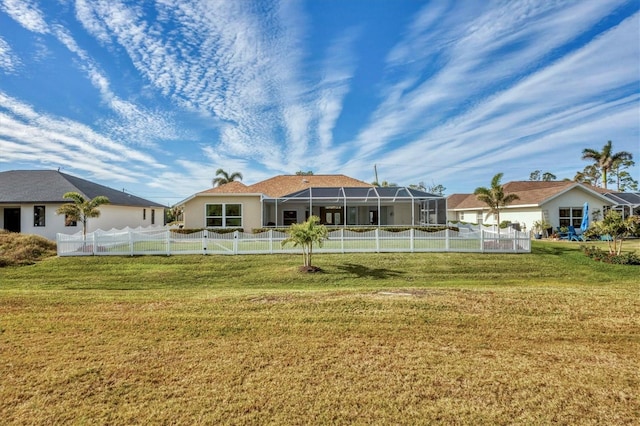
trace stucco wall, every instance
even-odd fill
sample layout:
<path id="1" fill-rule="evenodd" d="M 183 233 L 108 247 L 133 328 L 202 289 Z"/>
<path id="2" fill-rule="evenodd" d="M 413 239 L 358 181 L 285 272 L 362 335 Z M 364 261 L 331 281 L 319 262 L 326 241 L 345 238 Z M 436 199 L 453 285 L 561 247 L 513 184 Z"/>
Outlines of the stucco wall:
<path id="1" fill-rule="evenodd" d="M 213 196 L 197 196 L 190 200 L 184 204 L 184 227 L 188 229 L 197 229 L 206 227 L 205 218 L 205 204 L 242 204 L 242 228 L 247 232 L 251 232 L 252 229 L 262 227 L 262 217 L 260 197 L 256 195 L 228 195 L 220 196 L 217 195 Z"/>

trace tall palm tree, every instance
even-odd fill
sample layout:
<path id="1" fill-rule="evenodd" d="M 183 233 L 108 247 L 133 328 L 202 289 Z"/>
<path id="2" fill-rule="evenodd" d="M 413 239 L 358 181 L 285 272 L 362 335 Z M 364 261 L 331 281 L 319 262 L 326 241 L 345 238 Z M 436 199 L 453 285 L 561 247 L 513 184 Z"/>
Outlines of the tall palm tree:
<path id="1" fill-rule="evenodd" d="M 214 187 L 229 183 L 234 181 L 243 179 L 243 175 L 239 172 L 235 172 L 230 174 L 221 168 L 216 170 L 216 177 L 212 180 L 212 184 Z"/>
<path id="2" fill-rule="evenodd" d="M 602 180 L 605 190 L 607 187 L 607 182 L 608 178 L 607 173 L 611 170 L 614 165 L 626 160 L 632 160 L 633 156 L 630 152 L 622 151 L 615 153 L 612 152 L 612 142 L 610 139 L 603 147 L 602 151 L 587 148 L 583 150 L 582 160 L 593 160 L 602 173 Z"/>
<path id="3" fill-rule="evenodd" d="M 474 194 L 479 201 L 486 203 L 489 207 L 489 213 L 493 213 L 495 215 L 499 233 L 500 217 L 500 209 L 510 204 L 514 201 L 519 199 L 518 194 L 505 194 L 501 181 L 504 173 L 498 173 L 492 179 L 490 188 L 482 187 L 475 188 Z"/>
<path id="4" fill-rule="evenodd" d="M 90 200 L 85 199 L 82 195 L 76 192 L 68 192 L 63 195 L 63 198 L 72 200 L 74 202 L 64 204 L 56 210 L 56 214 L 65 214 L 69 220 L 78 221 L 82 223 L 83 229 L 83 237 L 86 238 L 87 223 L 89 218 L 96 218 L 100 216 L 100 212 L 98 208 L 101 205 L 110 203 L 109 199 L 105 196 L 97 196 Z"/>

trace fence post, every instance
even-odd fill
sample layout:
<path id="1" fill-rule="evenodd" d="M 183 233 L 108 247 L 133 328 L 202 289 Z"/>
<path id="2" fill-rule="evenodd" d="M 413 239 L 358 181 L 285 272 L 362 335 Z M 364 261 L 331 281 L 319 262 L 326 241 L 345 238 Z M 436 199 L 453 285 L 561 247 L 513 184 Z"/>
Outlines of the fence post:
<path id="1" fill-rule="evenodd" d="M 344 232 L 344 228 L 341 228 L 340 230 L 341 236 L 340 234 L 341 240 L 341 251 L 344 255 L 345 251 L 345 247 Z"/>
<path id="2" fill-rule="evenodd" d="M 202 236 L 202 243 L 203 255 L 207 255 L 207 248 L 208 244 L 207 240 L 208 234 L 208 230 L 206 229 L 202 231 L 203 235 Z"/>
<path id="3" fill-rule="evenodd" d="M 134 244 L 132 231 L 130 228 L 128 231 L 129 242 L 130 250 L 130 256 L 133 256 L 134 254 Z"/>
<path id="4" fill-rule="evenodd" d="M 484 240 L 484 229 L 480 228 L 480 243 L 481 247 L 480 248 L 480 252 L 484 253 L 485 249 Z"/>
<path id="5" fill-rule="evenodd" d="M 234 237 L 233 244 L 233 254 L 236 255 L 238 254 L 238 245 L 239 231 L 235 229 L 233 239 Z"/>
<path id="6" fill-rule="evenodd" d="M 171 233 L 170 229 L 167 229 L 165 230 L 166 234 L 166 242 L 167 252 L 167 256 L 170 256 L 171 254 Z"/>
<path id="7" fill-rule="evenodd" d="M 415 249 L 415 240 L 414 242 L 415 236 L 415 232 L 414 228 L 411 228 L 410 231 L 410 252 L 413 253 Z"/>
<path id="8" fill-rule="evenodd" d="M 376 248 L 376 252 L 379 253 L 380 251 L 380 245 L 379 228 L 376 228 L 375 231 Z"/>
<path id="9" fill-rule="evenodd" d="M 269 229 L 268 233 L 269 243 L 269 250 L 270 254 L 273 254 L 273 229 Z"/>
<path id="10" fill-rule="evenodd" d="M 445 251 L 448 252 L 450 251 L 450 229 L 447 227 L 445 230 Z"/>

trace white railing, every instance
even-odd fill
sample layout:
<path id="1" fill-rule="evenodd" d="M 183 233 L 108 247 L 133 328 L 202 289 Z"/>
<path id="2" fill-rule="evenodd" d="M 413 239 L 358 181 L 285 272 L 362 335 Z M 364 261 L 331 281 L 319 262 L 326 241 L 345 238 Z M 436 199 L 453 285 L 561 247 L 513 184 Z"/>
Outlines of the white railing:
<path id="1" fill-rule="evenodd" d="M 57 250 L 59 256 L 110 255 L 165 255 L 188 254 L 265 254 L 299 252 L 299 248 L 290 244 L 283 247 L 281 243 L 288 235 L 282 231 L 271 230 L 257 234 L 239 232 L 219 233 L 206 230 L 188 234 L 178 233 L 167 228 L 137 229 L 126 228 L 122 230 L 98 231 L 88 234 L 85 239 L 82 234 L 57 234 Z M 344 229 L 330 231 L 328 238 L 321 247 L 314 247 L 314 253 L 381 252 L 476 252 L 499 253 L 527 253 L 531 251 L 531 241 L 527 233 L 504 229 L 500 234 L 482 229 L 457 231 L 448 229 L 431 232 L 413 229 L 400 232 L 394 232 L 378 229 L 362 232 Z"/>

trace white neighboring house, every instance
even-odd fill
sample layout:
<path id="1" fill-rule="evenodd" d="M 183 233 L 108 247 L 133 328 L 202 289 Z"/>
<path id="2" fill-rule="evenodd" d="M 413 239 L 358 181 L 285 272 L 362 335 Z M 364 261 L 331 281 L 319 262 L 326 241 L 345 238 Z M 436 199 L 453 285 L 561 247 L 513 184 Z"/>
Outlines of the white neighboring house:
<path id="1" fill-rule="evenodd" d="M 109 230 L 113 228 L 136 227 L 164 227 L 164 205 L 145 199 L 54 170 L 15 170 L 0 172 L 0 229 L 5 229 L 9 231 L 40 235 L 54 241 L 57 233 L 74 234 L 82 231 L 82 224 L 69 221 L 62 215 L 57 215 L 56 211 L 61 205 L 72 201 L 63 198 L 63 194 L 70 192 L 77 192 L 87 199 L 92 199 L 98 196 L 105 196 L 110 200 L 110 204 L 102 205 L 98 208 L 101 214 L 99 218 L 89 218 L 86 232 L 92 232 L 98 229 Z"/>
<path id="2" fill-rule="evenodd" d="M 551 224 L 554 229 L 564 226 L 573 226 L 579 230 L 582 220 L 584 202 L 589 204 L 589 218 L 592 222 L 595 217 L 601 219 L 607 210 L 620 207 L 619 201 L 614 198 L 616 193 L 592 186 L 571 181 L 515 181 L 506 183 L 503 187 L 505 194 L 515 193 L 521 198 L 500 210 L 500 220 L 519 224 L 527 230 L 532 230 L 533 223 L 540 220 L 544 220 Z M 494 215 L 488 213 L 488 207 L 485 203 L 478 201 L 474 194 L 453 194 L 447 198 L 447 216 L 449 221 L 459 221 L 473 223 L 495 224 Z"/>

